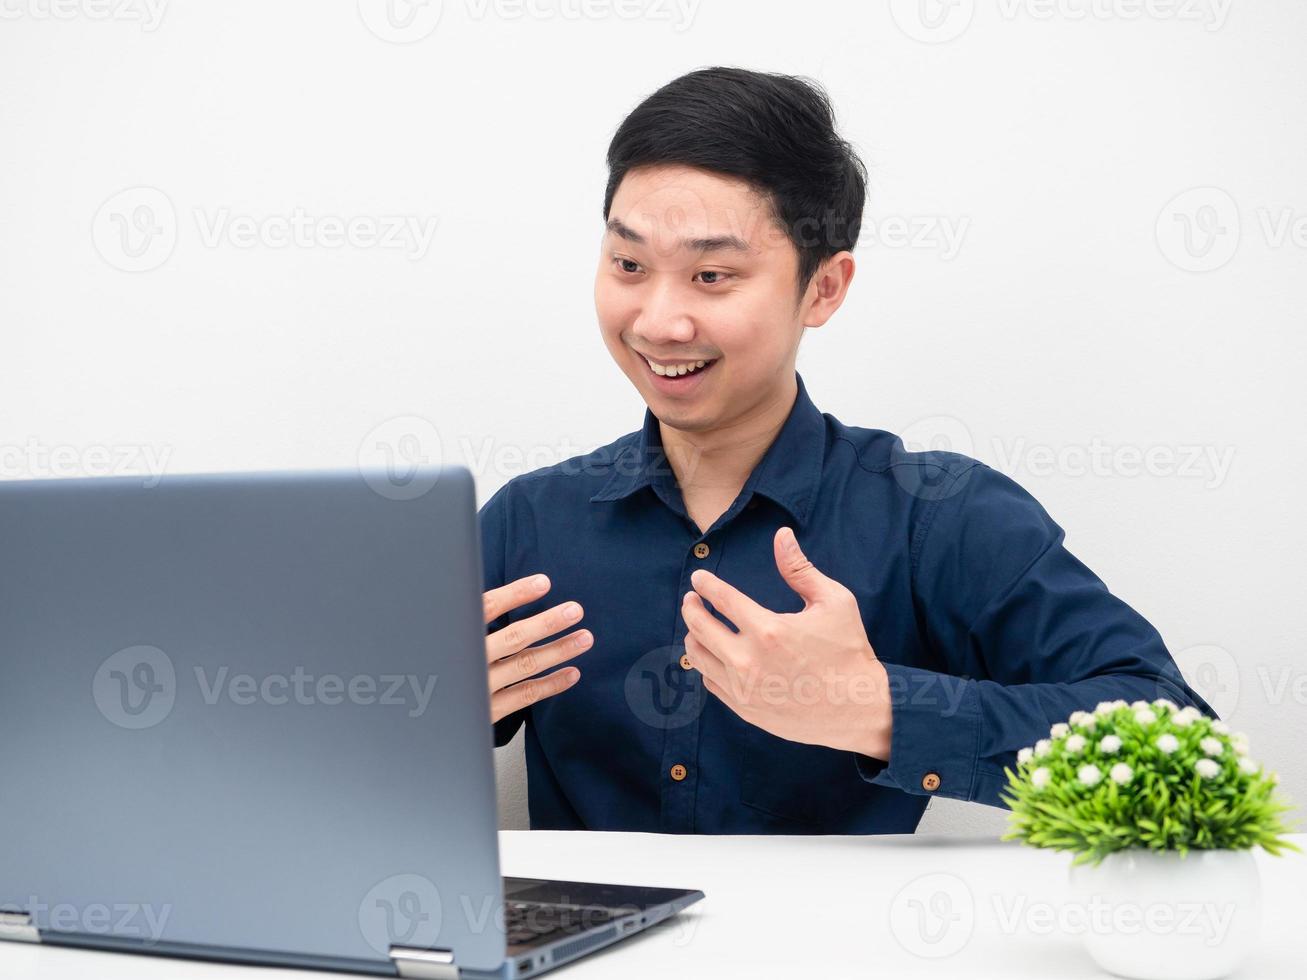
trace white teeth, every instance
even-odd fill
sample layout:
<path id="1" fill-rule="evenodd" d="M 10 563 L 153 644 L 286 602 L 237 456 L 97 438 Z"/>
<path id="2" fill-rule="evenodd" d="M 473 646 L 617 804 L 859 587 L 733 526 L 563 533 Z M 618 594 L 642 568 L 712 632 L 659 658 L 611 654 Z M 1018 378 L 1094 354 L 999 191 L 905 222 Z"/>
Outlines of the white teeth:
<path id="1" fill-rule="evenodd" d="M 646 358 L 647 362 L 656 375 L 673 377 L 680 376 L 694 371 L 705 366 L 709 362 L 700 360 L 691 365 L 684 364 L 672 366 L 664 366 Z"/>

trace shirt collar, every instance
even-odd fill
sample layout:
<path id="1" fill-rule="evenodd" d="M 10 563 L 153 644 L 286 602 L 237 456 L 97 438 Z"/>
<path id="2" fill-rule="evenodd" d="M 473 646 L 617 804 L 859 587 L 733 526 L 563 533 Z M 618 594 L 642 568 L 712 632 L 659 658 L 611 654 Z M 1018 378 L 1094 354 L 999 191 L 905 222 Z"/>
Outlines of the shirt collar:
<path id="1" fill-rule="evenodd" d="M 810 513 L 819 489 L 825 450 L 825 421 L 808 395 L 802 377 L 796 371 L 797 395 L 785 423 L 744 485 L 742 493 L 759 492 L 784 507 L 801 527 Z M 630 444 L 614 458 L 612 476 L 598 493 L 590 498 L 592 502 L 622 499 L 645 487 L 661 482 L 674 487 L 675 475 L 663 451 L 658 419 L 647 407 L 638 441 Z"/>

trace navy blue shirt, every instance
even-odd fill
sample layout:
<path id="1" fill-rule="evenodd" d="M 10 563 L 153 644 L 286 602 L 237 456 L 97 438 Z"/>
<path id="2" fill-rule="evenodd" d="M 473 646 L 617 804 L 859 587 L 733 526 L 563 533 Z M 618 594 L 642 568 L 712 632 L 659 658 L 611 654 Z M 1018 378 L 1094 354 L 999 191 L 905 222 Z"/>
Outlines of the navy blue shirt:
<path id="1" fill-rule="evenodd" d="M 797 372 L 798 393 L 787 420 L 734 501 L 704 534 L 688 515 L 673 471 L 662 451 L 658 420 L 646 409 L 644 427 L 590 453 L 514 478 L 480 509 L 486 590 L 539 571 L 551 578 L 550 593 L 487 624 L 487 633 L 570 599 L 583 604 L 583 626 L 594 635 L 593 647 L 571 661 L 582 673 L 572 688 L 506 717 L 494 726 L 495 746 L 504 746 L 524 723 L 530 827 L 682 833 L 908 833 L 914 831 L 931 794 L 999 806 L 1005 766 L 1076 709 L 1091 710 L 1101 701 L 1166 698 L 1215 714 L 1182 679 L 1158 632 L 1064 547 L 1064 530 L 1012 479 L 965 455 L 940 451 L 910 452 L 893 433 L 845 425 L 814 407 Z M 773 535 L 788 523 L 813 565 L 854 592 L 871 645 L 889 673 L 893 735 L 888 763 L 856 753 L 786 740 L 747 723 L 706 690 L 697 670 L 680 665 L 687 628 L 679 610 L 693 570 L 705 567 L 774 612 L 799 612 L 804 606 L 774 565 Z"/>

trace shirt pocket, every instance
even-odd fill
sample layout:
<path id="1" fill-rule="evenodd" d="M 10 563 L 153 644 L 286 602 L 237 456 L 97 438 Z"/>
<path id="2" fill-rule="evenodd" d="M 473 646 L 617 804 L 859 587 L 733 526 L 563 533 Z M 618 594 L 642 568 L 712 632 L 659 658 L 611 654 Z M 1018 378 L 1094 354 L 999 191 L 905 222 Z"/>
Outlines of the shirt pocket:
<path id="1" fill-rule="evenodd" d="M 877 795 L 878 788 L 857 774 L 855 755 L 848 751 L 786 740 L 756 727 L 746 738 L 742 758 L 740 799 L 743 805 L 813 828 L 815 832 L 855 805 L 864 804 Z"/>

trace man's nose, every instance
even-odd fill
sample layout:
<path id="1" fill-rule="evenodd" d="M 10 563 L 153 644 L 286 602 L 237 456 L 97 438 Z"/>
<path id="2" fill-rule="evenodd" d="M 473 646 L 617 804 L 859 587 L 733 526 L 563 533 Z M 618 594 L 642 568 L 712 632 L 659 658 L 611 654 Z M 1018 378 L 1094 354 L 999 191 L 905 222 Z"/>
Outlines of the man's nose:
<path id="1" fill-rule="evenodd" d="M 687 306 L 674 287 L 666 284 L 650 288 L 634 327 L 635 332 L 658 350 L 664 349 L 691 339 L 694 334 L 693 322 Z"/>

